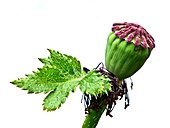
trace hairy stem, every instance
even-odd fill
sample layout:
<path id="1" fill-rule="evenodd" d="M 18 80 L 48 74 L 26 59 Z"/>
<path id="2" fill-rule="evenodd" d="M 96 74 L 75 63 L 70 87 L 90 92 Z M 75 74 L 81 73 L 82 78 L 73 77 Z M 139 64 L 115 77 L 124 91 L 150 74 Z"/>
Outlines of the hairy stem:
<path id="1" fill-rule="evenodd" d="M 96 128 L 97 125 L 102 115 L 102 114 L 106 108 L 107 104 L 107 101 L 105 99 L 107 98 L 104 96 L 100 96 L 102 97 L 97 97 L 97 100 L 94 96 L 93 99 L 91 107 L 90 105 L 89 113 L 88 113 L 84 122 L 82 128 Z"/>

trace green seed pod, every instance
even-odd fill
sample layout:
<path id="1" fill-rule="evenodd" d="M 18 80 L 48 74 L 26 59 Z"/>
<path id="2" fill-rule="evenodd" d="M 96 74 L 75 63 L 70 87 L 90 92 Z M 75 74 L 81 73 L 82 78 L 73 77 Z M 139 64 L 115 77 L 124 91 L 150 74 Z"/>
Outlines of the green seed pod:
<path id="1" fill-rule="evenodd" d="M 153 37 L 141 26 L 133 23 L 129 23 L 125 22 L 126 23 L 117 23 L 113 24 L 112 32 L 109 35 L 107 41 L 106 49 L 105 54 L 105 61 L 106 69 L 110 72 L 114 74 L 119 80 L 122 80 L 127 78 L 131 76 L 138 71 L 149 57 L 152 50 L 155 46 Z"/>

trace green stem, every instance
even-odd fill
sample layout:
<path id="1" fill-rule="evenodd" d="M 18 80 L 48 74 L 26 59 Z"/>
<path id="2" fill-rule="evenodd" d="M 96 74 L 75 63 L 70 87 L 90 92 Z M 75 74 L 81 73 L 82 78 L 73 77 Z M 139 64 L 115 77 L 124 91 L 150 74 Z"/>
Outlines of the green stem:
<path id="1" fill-rule="evenodd" d="M 98 98 L 93 101 L 89 111 L 88 115 L 87 115 L 82 127 L 83 128 L 96 128 L 97 125 L 102 115 L 102 114 L 106 108 L 107 104 L 106 99 L 105 101 L 105 96 L 101 96 L 103 97 L 96 97 Z"/>

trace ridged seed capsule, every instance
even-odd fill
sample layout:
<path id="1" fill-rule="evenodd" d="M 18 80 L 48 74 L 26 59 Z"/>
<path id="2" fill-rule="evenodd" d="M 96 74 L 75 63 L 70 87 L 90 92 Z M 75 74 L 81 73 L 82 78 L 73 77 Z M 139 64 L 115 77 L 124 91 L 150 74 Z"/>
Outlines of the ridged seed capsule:
<path id="1" fill-rule="evenodd" d="M 141 26 L 137 24 L 124 22 L 125 23 L 114 23 L 112 28 L 112 32 L 109 35 L 107 41 L 106 49 L 105 54 L 105 61 L 106 69 L 110 72 L 114 74 L 119 80 L 122 80 L 127 78 L 131 76 L 138 71 L 149 57 L 152 50 L 155 46 L 153 37 Z"/>

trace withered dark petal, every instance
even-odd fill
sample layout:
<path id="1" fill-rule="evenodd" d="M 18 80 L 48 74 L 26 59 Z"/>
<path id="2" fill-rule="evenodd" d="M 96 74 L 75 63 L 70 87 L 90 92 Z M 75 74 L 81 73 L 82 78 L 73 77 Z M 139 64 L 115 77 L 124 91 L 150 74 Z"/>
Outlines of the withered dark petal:
<path id="1" fill-rule="evenodd" d="M 113 74 L 109 72 L 104 68 L 104 64 L 103 63 L 99 63 L 99 65 L 95 68 L 94 69 L 102 75 L 103 75 L 108 78 L 109 78 L 111 82 L 110 82 L 112 86 L 111 87 L 111 91 L 107 94 L 109 95 L 103 95 L 102 98 L 105 98 L 101 100 L 106 100 L 107 102 L 106 112 L 106 116 L 109 115 L 110 117 L 114 117 L 111 114 L 112 111 L 116 105 L 116 101 L 119 99 L 120 101 L 124 96 L 125 98 L 125 104 L 124 108 L 126 109 L 129 105 L 129 100 L 127 84 L 125 80 L 122 81 L 121 85 L 119 85 L 117 79 L 114 74 Z M 92 108 L 93 109 L 98 109 L 100 100 L 101 97 L 97 96 L 99 97 L 97 98 L 93 96 L 88 95 L 90 94 L 83 94 L 84 103 L 85 109 L 85 114 L 88 114 L 90 109 Z M 85 68 L 82 69 L 85 69 L 88 73 L 89 69 Z"/>

